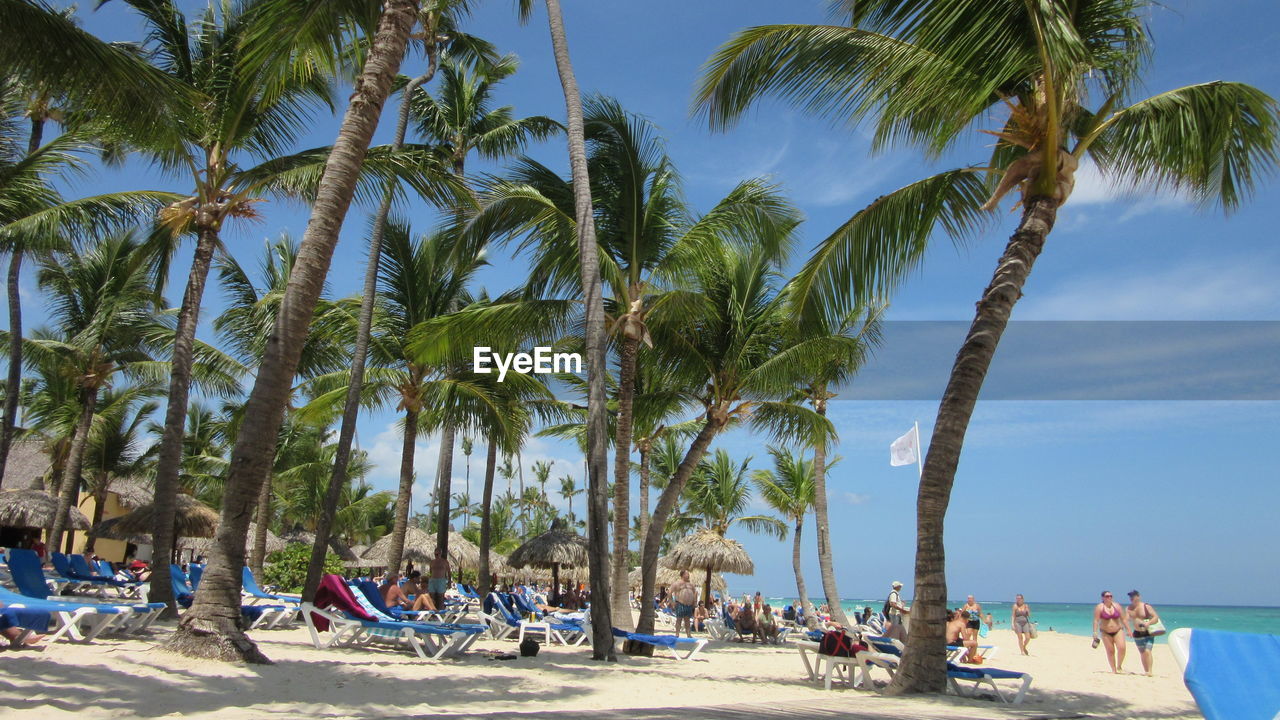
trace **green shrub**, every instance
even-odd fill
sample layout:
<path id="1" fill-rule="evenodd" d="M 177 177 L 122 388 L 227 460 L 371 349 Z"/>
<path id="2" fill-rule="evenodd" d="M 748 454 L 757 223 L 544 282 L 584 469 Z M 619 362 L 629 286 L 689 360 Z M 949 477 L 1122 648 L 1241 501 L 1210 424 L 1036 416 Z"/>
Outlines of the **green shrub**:
<path id="1" fill-rule="evenodd" d="M 266 559 L 269 564 L 264 567 L 262 583 L 277 586 L 282 592 L 299 593 L 304 585 L 311 554 L 311 546 L 296 543 L 287 545 L 284 550 L 271 553 Z M 324 564 L 324 573 L 329 574 L 343 574 L 344 566 L 340 557 L 332 553 L 327 553 Z"/>

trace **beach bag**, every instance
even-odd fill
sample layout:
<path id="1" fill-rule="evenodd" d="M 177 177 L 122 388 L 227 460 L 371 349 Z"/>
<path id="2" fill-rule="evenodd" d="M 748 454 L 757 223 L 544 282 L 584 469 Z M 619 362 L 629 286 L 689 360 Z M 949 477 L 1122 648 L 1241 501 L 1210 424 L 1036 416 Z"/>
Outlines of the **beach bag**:
<path id="1" fill-rule="evenodd" d="M 833 630 L 825 632 L 819 642 L 818 654 L 840 657 L 851 657 L 858 652 L 865 651 L 867 647 L 857 642 L 842 630 Z"/>
<path id="2" fill-rule="evenodd" d="M 1028 626 L 1028 634 L 1029 638 L 1034 639 L 1038 637 L 1037 623 L 1031 622 Z"/>
<path id="3" fill-rule="evenodd" d="M 539 654 L 540 647 L 539 643 L 531 638 L 527 638 L 519 644 L 520 657 L 535 657 Z"/>
<path id="4" fill-rule="evenodd" d="M 1155 622 L 1148 623 L 1147 628 L 1147 633 L 1153 637 L 1166 634 L 1167 630 L 1162 621 L 1158 617 Z M 1152 615 L 1149 605 L 1145 608 L 1148 616 Z"/>

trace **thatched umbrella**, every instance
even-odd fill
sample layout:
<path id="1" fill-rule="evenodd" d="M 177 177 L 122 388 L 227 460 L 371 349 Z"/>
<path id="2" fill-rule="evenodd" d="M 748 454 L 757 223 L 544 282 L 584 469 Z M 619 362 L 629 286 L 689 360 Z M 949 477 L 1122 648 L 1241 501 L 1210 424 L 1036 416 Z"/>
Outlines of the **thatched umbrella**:
<path id="1" fill-rule="evenodd" d="M 180 493 L 175 497 L 174 528 L 174 553 L 178 548 L 179 538 L 201 537 L 206 538 L 214 537 L 220 520 L 218 513 L 211 508 L 190 495 Z M 155 507 L 153 503 L 147 503 L 118 518 L 107 529 L 111 534 L 99 533 L 99 537 L 113 537 L 120 538 L 149 536 L 154 526 L 155 518 Z"/>
<path id="2" fill-rule="evenodd" d="M 132 510 L 151 503 L 154 497 L 154 489 L 142 479 L 134 477 L 130 477 L 113 481 L 110 485 L 110 492 L 116 494 L 120 504 Z"/>
<path id="3" fill-rule="evenodd" d="M 429 563 L 434 558 L 436 549 L 435 535 L 411 526 L 406 529 L 401 560 Z M 479 560 L 479 548 L 456 531 L 450 531 L 448 557 L 451 564 L 456 568 L 477 568 Z M 387 567 L 386 562 L 391 536 L 387 535 L 381 538 L 366 550 L 362 557 L 367 567 Z"/>
<path id="4" fill-rule="evenodd" d="M 93 535 L 98 538 L 121 540 L 126 542 L 140 545 L 144 544 L 151 545 L 153 541 L 150 532 L 139 534 L 131 534 L 119 531 L 119 522 L 123 516 L 119 516 L 101 521 L 93 527 Z"/>
<path id="5" fill-rule="evenodd" d="M 43 442 L 33 439 L 16 439 L 12 443 L 5 467 L 2 486 L 7 489 L 29 488 L 43 491 L 45 487 L 45 476 L 50 468 L 50 459 Z"/>
<path id="6" fill-rule="evenodd" d="M 702 529 L 682 538 L 661 563 L 666 567 L 677 570 L 686 569 L 705 569 L 704 598 L 710 599 L 712 572 L 722 572 L 749 575 L 754 573 L 754 564 L 741 544 L 735 540 L 729 539 L 709 530 Z"/>
<path id="7" fill-rule="evenodd" d="M 550 567 L 552 574 L 552 595 L 551 604 L 558 604 L 559 596 L 559 570 L 561 566 L 586 568 L 588 560 L 588 547 L 586 539 L 574 533 L 553 526 L 553 528 L 527 541 L 510 554 L 508 562 L 513 568 L 538 567 Z"/>
<path id="8" fill-rule="evenodd" d="M 665 558 L 660 558 L 656 579 L 656 586 L 669 586 L 678 580 L 680 571 L 661 566 Z M 712 573 L 711 582 L 711 589 L 723 593 L 727 592 L 727 584 L 722 575 L 718 573 Z M 706 569 L 693 569 L 691 573 L 691 581 L 696 585 L 706 585 Z M 642 584 L 641 568 L 635 568 L 628 576 L 629 585 L 634 588 L 639 588 Z"/>
<path id="9" fill-rule="evenodd" d="M 329 549 L 346 563 L 359 560 L 361 554 L 349 547 L 336 536 L 331 535 L 328 544 Z M 302 544 L 308 546 L 314 546 L 316 537 L 314 533 L 299 529 L 294 530 L 283 534 L 279 537 L 283 544 Z M 268 539 L 268 552 L 271 552 L 271 543 Z"/>
<path id="10" fill-rule="evenodd" d="M 184 550 L 190 550 L 197 555 L 209 553 L 212 543 L 212 539 L 208 537 L 185 537 L 175 541 L 175 547 Z M 266 552 L 270 553 L 285 550 L 287 543 L 268 529 L 266 541 Z M 256 522 L 251 522 L 246 537 L 251 538 L 255 536 L 256 530 Z"/>
<path id="11" fill-rule="evenodd" d="M 27 528 L 46 528 L 51 526 L 57 510 L 58 500 L 42 490 L 32 489 L 0 490 L 0 526 Z M 68 530 L 87 530 L 90 526 L 90 520 L 77 508 L 71 505 L 68 516 Z"/>

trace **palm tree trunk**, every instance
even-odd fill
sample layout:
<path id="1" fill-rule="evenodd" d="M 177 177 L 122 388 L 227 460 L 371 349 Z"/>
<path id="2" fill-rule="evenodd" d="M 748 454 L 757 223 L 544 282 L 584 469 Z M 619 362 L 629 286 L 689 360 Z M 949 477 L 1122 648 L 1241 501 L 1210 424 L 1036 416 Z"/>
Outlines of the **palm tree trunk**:
<path id="1" fill-rule="evenodd" d="M 492 590 L 489 557 L 491 542 L 491 510 L 493 491 L 497 460 L 497 444 L 492 437 L 488 437 L 487 442 L 486 467 L 482 495 L 480 539 L 480 556 L 478 574 L 478 583 L 482 597 Z"/>
<path id="2" fill-rule="evenodd" d="M 616 661 L 611 626 L 608 529 L 607 525 L 608 503 L 606 495 L 608 465 L 605 383 L 605 323 L 592 202 L 585 146 L 584 122 L 580 94 L 570 59 L 559 0 L 545 0 L 554 55 L 566 103 L 569 148 L 578 232 L 580 271 L 585 308 L 585 343 L 588 378 L 588 408 L 587 431 L 589 477 L 588 488 L 588 531 L 590 584 L 593 603 L 592 624 L 592 655 L 595 660 Z"/>
<path id="3" fill-rule="evenodd" d="M 394 512 L 393 527 L 387 553 L 387 570 L 391 572 L 399 572 L 401 567 L 404 542 L 412 500 L 412 489 L 414 478 L 414 464 L 419 422 L 419 413 L 414 407 L 405 410 L 404 430 L 398 492 Z"/>
<path id="4" fill-rule="evenodd" d="M 377 288 L 381 249 L 387 220 L 394 197 L 393 188 L 389 186 L 384 193 L 374 220 L 369 242 L 369 256 L 364 279 L 349 385 L 346 394 L 333 467 L 320 515 L 316 522 L 315 537 L 302 596 L 305 601 L 312 600 L 321 580 L 331 532 L 342 490 L 347 484 L 349 467 L 364 380 Z M 425 73 L 412 79 L 403 90 L 392 148 L 399 150 L 406 136 L 413 91 L 432 79 L 437 69 L 438 57 L 434 42 L 427 40 L 429 65 Z"/>
<path id="5" fill-rule="evenodd" d="M 635 379 L 639 339 L 623 336 L 619 351 L 618 412 L 615 430 L 614 495 L 612 584 L 613 594 L 612 598 L 613 624 L 621 629 L 630 630 L 634 627 L 628 596 L 630 508 L 630 462 Z"/>
<path id="6" fill-rule="evenodd" d="M 471 453 L 466 451 L 465 492 L 467 497 L 468 503 L 464 513 L 464 523 L 469 526 L 470 512 L 472 501 L 470 494 L 470 483 L 469 479 L 470 469 L 470 461 Z M 464 444 L 470 441 L 464 438 Z"/>
<path id="7" fill-rule="evenodd" d="M 80 389 L 81 412 L 74 430 L 67 463 L 58 493 L 57 509 L 49 532 L 47 545 L 52 552 L 62 547 L 63 534 L 70 509 L 78 492 L 83 462 L 88 446 L 88 438 L 96 405 L 98 390 L 97 385 Z"/>
<path id="8" fill-rule="evenodd" d="M 246 532 L 252 506 L 270 471 L 279 430 L 300 356 L 346 212 L 352 199 L 362 164 L 418 14 L 414 0 L 386 0 L 362 72 L 355 84 L 342 124 L 323 172 L 306 231 L 281 306 L 281 311 L 257 372 L 255 384 L 246 404 L 245 420 L 232 453 L 230 470 L 224 489 L 220 526 L 211 549 L 210 559 L 192 608 L 183 615 L 179 627 L 165 644 L 168 649 L 194 657 L 262 663 L 270 663 L 240 627 L 240 591 Z"/>
<path id="9" fill-rule="evenodd" d="M 814 446 L 815 518 L 820 574 L 827 605 L 834 621 L 847 627 L 849 623 L 843 609 L 835 578 L 829 528 L 828 498 L 825 481 L 826 463 L 826 440 L 821 440 Z M 825 419 L 826 411 L 825 387 L 819 387 L 817 398 L 814 403 L 816 412 Z"/>
<path id="10" fill-rule="evenodd" d="M 0 485 L 2 485 L 6 465 L 16 426 L 16 416 L 20 399 L 22 371 L 22 346 L 23 342 L 20 288 L 20 277 L 22 258 L 21 250 L 16 241 L 11 250 L 11 255 L 7 276 L 7 289 L 9 324 L 9 345 L 8 368 L 3 413 L 3 424 L 0 428 Z"/>
<path id="11" fill-rule="evenodd" d="M 527 508 L 525 494 L 525 485 L 523 471 L 523 464 L 520 450 L 518 449 L 516 455 L 520 502 L 519 506 L 521 511 L 521 536 L 527 535 Z M 520 444 L 523 445 L 523 437 Z"/>
<path id="12" fill-rule="evenodd" d="M 976 315 L 957 357 L 941 401 L 919 487 L 917 505 L 917 541 L 914 594 L 909 637 L 901 666 L 888 689 L 891 694 L 944 691 L 946 677 L 944 637 L 946 602 L 945 554 L 943 539 L 944 520 L 967 426 L 995 351 L 1026 280 L 1056 220 L 1058 202 L 1049 197 L 1034 196 L 1027 199 L 1021 221 L 998 264 L 993 279 L 977 305 Z"/>
<path id="13" fill-rule="evenodd" d="M 272 479 L 270 476 L 263 482 L 259 493 L 255 515 L 254 535 L 252 541 L 249 566 L 257 579 L 263 577 L 263 567 L 265 562 L 267 533 L 270 524 L 272 500 Z"/>
<path id="14" fill-rule="evenodd" d="M 649 515 L 650 475 L 649 458 L 651 450 L 651 442 L 647 437 L 639 446 L 639 494 L 640 498 L 639 517 L 640 530 L 639 535 L 642 541 L 646 537 L 650 519 Z"/>
<path id="15" fill-rule="evenodd" d="M 211 226 L 199 228 L 191 267 L 178 318 L 172 357 L 167 410 L 158 454 L 154 490 L 155 521 L 152 528 L 154 555 L 162 558 L 171 556 L 175 539 L 173 532 L 176 497 L 178 490 L 193 360 L 195 338 L 203 295 L 214 252 L 219 243 L 219 232 Z M 153 567 L 150 601 L 167 603 L 166 616 L 176 616 L 177 610 L 170 583 L 168 563 L 160 562 Z"/>
<path id="16" fill-rule="evenodd" d="M 727 418 L 718 408 L 709 408 L 703 426 L 693 441 L 673 476 L 660 495 L 643 544 L 641 562 L 641 609 L 636 632 L 643 634 L 653 634 L 656 613 L 651 601 L 656 585 L 657 562 L 666 524 L 688 480 L 705 455 L 708 447 L 724 426 Z M 652 655 L 652 646 L 636 643 L 632 654 Z"/>
<path id="17" fill-rule="evenodd" d="M 0 428 L 0 487 L 3 483 L 7 461 L 16 427 L 16 416 L 19 404 L 22 367 L 22 323 L 20 287 L 19 283 L 22 259 L 22 251 L 19 242 L 14 242 L 7 277 L 7 288 L 9 323 L 9 361 L 2 424 Z M 43 116 L 33 116 L 31 122 L 27 155 L 35 153 L 41 145 L 45 120 Z"/>
<path id="18" fill-rule="evenodd" d="M 808 617 L 812 615 L 813 609 L 808 596 L 802 570 L 801 551 L 803 516 L 796 517 L 793 544 L 792 557 L 799 602 L 805 616 Z"/>
<path id="19" fill-rule="evenodd" d="M 448 546 L 450 526 L 451 486 L 454 447 L 456 436 L 456 425 L 447 422 L 442 428 L 437 471 L 437 499 L 439 503 L 436 534 L 436 547 L 448 556 Z"/>

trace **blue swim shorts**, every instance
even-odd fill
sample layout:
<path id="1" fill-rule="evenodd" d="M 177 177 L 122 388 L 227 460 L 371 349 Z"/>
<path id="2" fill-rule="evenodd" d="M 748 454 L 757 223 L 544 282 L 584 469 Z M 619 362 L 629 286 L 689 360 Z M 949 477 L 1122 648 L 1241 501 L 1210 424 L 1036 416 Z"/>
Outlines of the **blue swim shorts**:
<path id="1" fill-rule="evenodd" d="M 1153 646 L 1155 642 L 1155 637 L 1148 635 L 1134 635 L 1133 639 L 1135 644 L 1140 651 L 1145 650 L 1150 650 Z"/>

